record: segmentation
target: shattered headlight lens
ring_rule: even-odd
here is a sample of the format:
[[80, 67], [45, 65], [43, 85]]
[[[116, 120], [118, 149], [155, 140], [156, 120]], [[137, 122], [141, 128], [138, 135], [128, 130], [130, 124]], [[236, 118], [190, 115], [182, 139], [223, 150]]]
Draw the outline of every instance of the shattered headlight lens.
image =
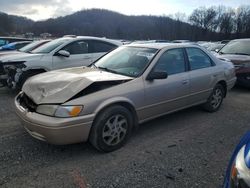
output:
[[83, 108], [84, 107], [79, 105], [75, 106], [69, 106], [51, 105], [39, 105], [37, 108], [37, 113], [38, 113], [50, 116], [66, 118], [69, 117], [74, 117], [79, 116]]

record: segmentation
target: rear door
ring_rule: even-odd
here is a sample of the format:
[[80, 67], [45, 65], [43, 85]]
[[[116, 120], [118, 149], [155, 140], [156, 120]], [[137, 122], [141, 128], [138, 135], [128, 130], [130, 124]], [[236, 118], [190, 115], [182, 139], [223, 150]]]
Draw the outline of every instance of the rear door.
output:
[[164, 79], [155, 80], [151, 81], [145, 80], [145, 101], [146, 105], [141, 112], [143, 119], [148, 119], [154, 117], [185, 107], [187, 103], [187, 99], [186, 98], [189, 94], [189, 73], [187, 72], [187, 68], [185, 59], [184, 54], [184, 49], [180, 48], [168, 50], [162, 54], [152, 71], [166, 71], [168, 74], [168, 78]]
[[53, 57], [53, 68], [55, 69], [59, 69], [72, 67], [83, 66], [88, 66], [92, 61], [92, 55], [93, 54], [89, 53], [89, 45], [87, 41], [82, 40], [80, 41], [75, 41], [67, 45], [58, 51], [63, 50], [64, 50], [70, 53], [70, 57], [66, 57], [58, 55], [55, 54]]
[[213, 88], [217, 79], [217, 73], [219, 70], [217, 71], [215, 65], [209, 56], [202, 50], [198, 48], [193, 47], [187, 48], [186, 47], [187, 58], [189, 62], [190, 78], [190, 96], [188, 100], [189, 105], [201, 102], [207, 99], [212, 91]]

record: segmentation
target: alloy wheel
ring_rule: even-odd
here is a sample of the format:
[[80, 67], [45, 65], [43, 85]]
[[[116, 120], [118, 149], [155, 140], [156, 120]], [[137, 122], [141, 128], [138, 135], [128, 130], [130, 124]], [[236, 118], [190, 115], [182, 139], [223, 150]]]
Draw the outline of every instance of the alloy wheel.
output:
[[104, 141], [107, 145], [112, 146], [119, 144], [121, 142], [122, 142], [126, 135], [128, 127], [128, 122], [126, 118], [122, 115], [118, 114], [110, 117], [105, 123], [104, 128], [103, 126], [102, 136]]
[[221, 103], [223, 98], [223, 94], [220, 88], [217, 88], [213, 93], [212, 97], [211, 102], [212, 107], [215, 109], [219, 107]]

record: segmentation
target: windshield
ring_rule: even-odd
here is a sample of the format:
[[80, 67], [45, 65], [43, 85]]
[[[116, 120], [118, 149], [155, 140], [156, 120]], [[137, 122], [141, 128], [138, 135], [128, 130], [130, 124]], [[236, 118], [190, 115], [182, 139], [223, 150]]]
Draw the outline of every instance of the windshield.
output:
[[19, 49], [19, 51], [24, 52], [29, 52], [36, 48], [38, 46], [42, 44], [46, 43], [46, 41], [35, 41]]
[[233, 54], [246, 55], [250, 55], [250, 41], [232, 41], [230, 42], [222, 48], [219, 52], [221, 54]]
[[60, 39], [56, 39], [43, 45], [32, 51], [32, 53], [49, 53], [64, 43], [72, 39], [66, 38], [58, 38]]
[[157, 49], [148, 48], [134, 47], [120, 47], [105, 56], [99, 60], [94, 64], [94, 66], [100, 69], [111, 72], [128, 76], [133, 77], [137, 77], [143, 73], [145, 69], [152, 59], [156, 53]]

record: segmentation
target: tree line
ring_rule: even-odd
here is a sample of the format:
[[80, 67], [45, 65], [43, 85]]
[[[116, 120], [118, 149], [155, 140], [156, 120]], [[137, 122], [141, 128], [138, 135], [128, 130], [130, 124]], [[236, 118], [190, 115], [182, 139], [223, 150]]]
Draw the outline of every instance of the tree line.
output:
[[250, 37], [250, 6], [241, 6], [235, 9], [223, 6], [219, 6], [217, 7], [208, 7], [210, 8], [202, 7], [194, 10], [188, 19], [191, 24], [198, 27], [202, 28], [206, 31], [209, 31], [221, 33], [228, 38], [243, 37]]
[[173, 19], [167, 16], [128, 16], [115, 12], [102, 9], [92, 9], [79, 11], [73, 14], [48, 20], [35, 22], [26, 18], [22, 17], [13, 16], [5, 14], [0, 14], [0, 35], [9, 35], [12, 33], [18, 33], [33, 32], [37, 37], [42, 33], [51, 33], [53, 36], [58, 37], [69, 34], [82, 35], [87, 35], [120, 39], [137, 40], [141, 40], [164, 39], [169, 40], [182, 39], [186, 39], [194, 41], [203, 40], [219, 40], [246, 37], [250, 37], [250, 10], [249, 6], [244, 6], [234, 9], [220, 6], [218, 7], [212, 7], [208, 8], [202, 7], [194, 10], [187, 20], [182, 20], [182, 14], [178, 14], [179, 16]]

